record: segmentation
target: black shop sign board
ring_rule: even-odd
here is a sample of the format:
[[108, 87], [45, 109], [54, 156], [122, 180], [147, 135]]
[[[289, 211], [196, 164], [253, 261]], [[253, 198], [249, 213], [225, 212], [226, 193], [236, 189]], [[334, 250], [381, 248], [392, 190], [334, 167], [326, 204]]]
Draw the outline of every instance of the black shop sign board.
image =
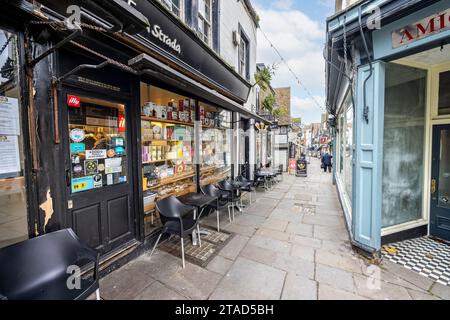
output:
[[297, 160], [296, 169], [296, 176], [299, 177], [307, 177], [307, 161], [305, 160]]

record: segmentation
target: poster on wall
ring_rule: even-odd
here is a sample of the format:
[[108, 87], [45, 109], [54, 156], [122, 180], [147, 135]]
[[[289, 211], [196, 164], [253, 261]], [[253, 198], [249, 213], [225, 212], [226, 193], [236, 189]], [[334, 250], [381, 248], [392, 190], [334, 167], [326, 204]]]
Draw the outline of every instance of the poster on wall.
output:
[[4, 136], [0, 135], [0, 154], [2, 159], [0, 162], [0, 176], [5, 178], [13, 176], [21, 171], [19, 147], [18, 136]]
[[0, 95], [0, 135], [11, 136], [20, 136], [20, 121], [18, 103], [18, 99], [5, 97]]

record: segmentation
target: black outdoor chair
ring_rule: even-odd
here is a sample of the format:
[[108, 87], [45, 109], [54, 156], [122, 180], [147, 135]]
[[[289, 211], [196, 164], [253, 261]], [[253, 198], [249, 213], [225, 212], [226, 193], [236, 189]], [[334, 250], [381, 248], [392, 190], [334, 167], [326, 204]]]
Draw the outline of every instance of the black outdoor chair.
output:
[[222, 180], [224, 181], [221, 181], [217, 184], [219, 189], [223, 191], [228, 192], [231, 196], [231, 201], [233, 205], [232, 207], [233, 219], [234, 221], [234, 207], [235, 205], [238, 209], [242, 209], [241, 208], [238, 204], [238, 202], [242, 200], [241, 195], [241, 191], [240, 193], [239, 187], [235, 186], [227, 180]]
[[182, 260], [183, 269], [185, 268], [184, 245], [184, 236], [192, 234], [197, 228], [197, 234], [200, 247], [201, 245], [200, 232], [198, 224], [200, 217], [189, 216], [187, 214], [197, 212], [195, 207], [186, 205], [181, 202], [174, 196], [171, 196], [156, 203], [156, 207], [160, 215], [161, 221], [163, 224], [163, 228], [151, 252], [150, 257], [152, 256], [161, 238], [165, 234], [176, 235], [181, 238]]
[[[71, 229], [66, 229], [50, 233], [0, 249], [0, 299], [9, 300], [82, 300], [87, 298], [95, 292], [97, 300], [100, 299], [98, 274], [99, 254], [94, 250], [83, 244]], [[83, 279], [80, 274], [76, 274], [76, 269], [88, 266], [93, 263], [93, 274], [91, 278]], [[69, 284], [73, 285], [73, 289]]]
[[208, 208], [216, 211], [217, 219], [217, 231], [220, 232], [220, 220], [219, 216], [222, 209], [227, 208], [228, 210], [229, 222], [232, 222], [231, 210], [233, 207], [232, 199], [229, 193], [221, 190], [212, 185], [208, 185], [200, 187], [201, 192], [205, 195], [214, 197], [218, 197], [218, 201], [209, 205], [208, 204]]
[[254, 185], [255, 189], [256, 189], [261, 186], [263, 186], [265, 191], [268, 191], [269, 187], [268, 183], [268, 179], [267, 175], [260, 174], [257, 170], [257, 172], [255, 172], [255, 177], [253, 185]]
[[249, 180], [242, 175], [241, 175], [236, 178], [237, 185], [238, 184], [241, 191], [242, 192], [247, 192], [249, 195], [249, 202], [251, 205], [252, 201], [252, 193], [256, 192], [256, 190], [254, 186], [254, 182]]

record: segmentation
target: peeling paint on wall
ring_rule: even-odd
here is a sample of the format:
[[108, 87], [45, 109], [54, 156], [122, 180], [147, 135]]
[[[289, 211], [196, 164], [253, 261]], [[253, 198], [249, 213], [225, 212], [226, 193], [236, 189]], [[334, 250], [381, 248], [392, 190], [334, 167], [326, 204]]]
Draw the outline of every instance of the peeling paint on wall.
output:
[[46, 201], [45, 201], [40, 205], [40, 209], [44, 211], [44, 229], [46, 227], [54, 212], [53, 207], [53, 200], [51, 196], [50, 189], [48, 189], [46, 196]]

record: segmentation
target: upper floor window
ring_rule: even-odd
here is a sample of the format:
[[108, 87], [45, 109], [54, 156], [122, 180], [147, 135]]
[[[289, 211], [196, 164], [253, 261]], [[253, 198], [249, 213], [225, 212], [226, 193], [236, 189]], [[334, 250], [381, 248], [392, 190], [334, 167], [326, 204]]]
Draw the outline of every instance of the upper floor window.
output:
[[212, 11], [211, 1], [213, 0], [199, 0], [198, 5], [198, 30], [200, 38], [205, 42], [205, 43], [210, 44], [211, 38], [211, 21]]
[[181, 18], [182, 7], [182, 0], [160, 0], [166, 8], [178, 17]]
[[249, 80], [250, 79], [249, 60], [249, 42], [247, 38], [243, 32], [241, 32], [239, 44], [239, 50], [238, 54], [239, 56], [238, 67], [238, 71], [240, 75]]

